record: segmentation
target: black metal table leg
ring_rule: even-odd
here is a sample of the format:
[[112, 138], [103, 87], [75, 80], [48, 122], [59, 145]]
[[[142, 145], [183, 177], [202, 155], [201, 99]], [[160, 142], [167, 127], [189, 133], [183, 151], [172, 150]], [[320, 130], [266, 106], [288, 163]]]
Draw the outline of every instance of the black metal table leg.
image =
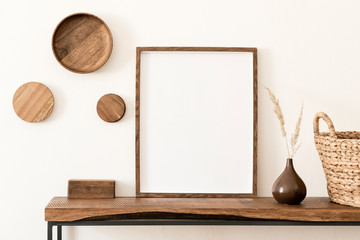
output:
[[57, 240], [62, 240], [62, 226], [61, 225], [57, 225]]
[[52, 240], [53, 239], [52, 236], [52, 230], [53, 224], [50, 222], [48, 222], [48, 226], [47, 237], [48, 240]]

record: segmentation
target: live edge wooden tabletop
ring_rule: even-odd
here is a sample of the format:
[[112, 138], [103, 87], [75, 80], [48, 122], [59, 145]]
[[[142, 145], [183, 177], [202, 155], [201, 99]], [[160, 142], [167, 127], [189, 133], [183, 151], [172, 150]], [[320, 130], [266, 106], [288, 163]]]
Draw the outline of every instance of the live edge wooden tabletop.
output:
[[119, 219], [163, 219], [167, 218], [186, 219], [204, 219], [233, 220], [248, 219], [304, 221], [319, 222], [360, 222], [360, 208], [349, 207], [330, 202], [328, 198], [322, 197], [310, 197], [305, 199], [301, 205], [286, 205], [278, 203], [272, 198], [124, 198], [102, 199], [69, 199], [65, 197], [54, 197], [45, 209], [45, 221], [52, 221], [100, 220]]

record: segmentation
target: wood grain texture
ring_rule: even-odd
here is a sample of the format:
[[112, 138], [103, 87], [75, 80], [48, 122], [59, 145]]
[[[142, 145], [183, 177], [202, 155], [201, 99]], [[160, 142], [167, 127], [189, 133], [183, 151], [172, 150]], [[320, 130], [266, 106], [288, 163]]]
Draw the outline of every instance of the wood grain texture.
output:
[[104, 65], [109, 58], [111, 54], [113, 46], [113, 41], [111, 32], [107, 25], [98, 17], [87, 13], [77, 13], [67, 17], [60, 22], [53, 33], [52, 44], [53, 53], [60, 64], [67, 69], [76, 73], [89, 73], [98, 69]]
[[157, 192], [151, 193], [146, 193], [140, 192], [137, 196], [137, 197], [142, 198], [253, 198], [257, 196], [255, 194], [231, 193], [155, 193]]
[[258, 131], [258, 75], [257, 50], [258, 49], [254, 48], [250, 50], [253, 54], [253, 123], [254, 121], [253, 129], [253, 192], [256, 197], [257, 191], [257, 147], [258, 139], [257, 141]]
[[302, 204], [298, 205], [286, 205], [278, 203], [272, 198], [239, 198], [235, 199], [231, 198], [125, 198], [103, 199], [70, 199], [63, 197], [57, 197], [52, 199], [45, 209], [45, 221], [69, 221], [99, 219], [143, 219], [151, 216], [160, 219], [171, 217], [178, 219], [196, 218], [203, 219], [219, 219], [219, 215], [222, 220], [248, 219], [301, 221], [324, 222], [360, 222], [360, 208], [356, 208], [332, 203], [328, 198], [322, 197], [314, 197], [306, 198]]
[[136, 51], [136, 93], [135, 114], [135, 164], [135, 168], [136, 192], [136, 196], [139, 197], [140, 195], [140, 73], [141, 65], [140, 67], [141, 61], [140, 63], [141, 55], [141, 48], [137, 46]]
[[106, 94], [100, 98], [97, 104], [97, 112], [100, 118], [105, 121], [108, 122], [115, 122], [120, 120], [124, 115], [126, 110], [126, 106], [125, 103], [121, 97], [115, 94]]
[[33, 123], [40, 122], [46, 119], [50, 115], [53, 110], [54, 106], [54, 98], [52, 92], [43, 84], [36, 82], [30, 82], [24, 84], [18, 88], [13, 97], [13, 107], [15, 112], [22, 120]]
[[189, 51], [208, 52], [251, 52], [255, 53], [257, 52], [257, 48], [253, 48], [233, 47], [137, 47], [137, 50], [141, 52], [144, 51]]
[[99, 199], [114, 198], [115, 196], [115, 181], [113, 180], [69, 180], [68, 183], [68, 198], [71, 199]]
[[[207, 197], [211, 198], [215, 197], [224, 198], [243, 197], [245, 198], [257, 196], [257, 131], [258, 127], [257, 125], [258, 119], [257, 114], [258, 108], [257, 91], [258, 93], [257, 78], [257, 65], [257, 48], [226, 47], [136, 47], [136, 102], [135, 117], [136, 115], [135, 124], [135, 141], [136, 149], [135, 153], [136, 169], [135, 167], [136, 175], [136, 197], [185, 197], [202, 198]], [[253, 55], [253, 127], [253, 190], [252, 194], [228, 194], [206, 193], [202, 194], [192, 193], [142, 193], [140, 190], [140, 128], [140, 82], [141, 57], [141, 53], [146, 51], [186, 51], [209, 52], [251, 52]]]

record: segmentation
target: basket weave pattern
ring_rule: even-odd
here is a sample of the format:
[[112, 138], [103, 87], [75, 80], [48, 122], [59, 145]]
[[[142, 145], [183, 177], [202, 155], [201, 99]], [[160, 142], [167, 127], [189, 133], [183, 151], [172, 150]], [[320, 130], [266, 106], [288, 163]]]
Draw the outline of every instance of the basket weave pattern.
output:
[[[330, 118], [324, 112], [320, 112], [315, 115], [313, 124], [314, 130], [314, 136], [315, 144], [321, 160], [327, 182], [327, 190], [331, 201], [341, 204], [357, 207], [360, 207], [360, 132], [353, 131], [341, 132], [336, 132], [333, 124]], [[322, 118], [327, 124], [330, 132], [319, 132], [319, 119]]]

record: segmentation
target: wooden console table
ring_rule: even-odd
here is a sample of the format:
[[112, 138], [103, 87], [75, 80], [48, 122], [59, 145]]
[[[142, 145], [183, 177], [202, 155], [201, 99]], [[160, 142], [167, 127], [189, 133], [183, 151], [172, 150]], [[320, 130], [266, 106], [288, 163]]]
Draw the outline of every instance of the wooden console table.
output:
[[45, 220], [48, 221], [48, 240], [52, 240], [53, 236], [53, 226], [57, 226], [57, 239], [62, 240], [62, 226], [103, 226], [126, 225], [313, 225], [339, 225], [343, 226], [354, 225], [360, 225], [360, 208], [349, 207], [330, 202], [329, 199], [324, 197], [308, 198], [300, 205], [285, 205], [277, 203], [273, 198], [125, 198], [103, 199], [69, 199], [65, 197], [55, 197], [50, 202], [45, 209]]

